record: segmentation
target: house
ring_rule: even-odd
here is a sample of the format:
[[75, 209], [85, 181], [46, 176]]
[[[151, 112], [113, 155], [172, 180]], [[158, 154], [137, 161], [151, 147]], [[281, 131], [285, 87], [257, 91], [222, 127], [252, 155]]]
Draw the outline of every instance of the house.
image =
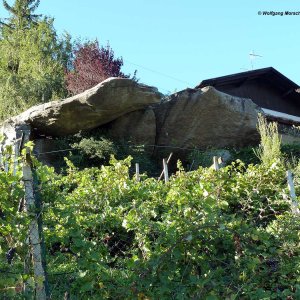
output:
[[298, 85], [288, 78], [272, 67], [260, 69], [204, 80], [195, 88], [199, 89], [208, 86], [212, 86], [222, 92], [235, 96], [252, 99], [254, 103], [261, 107], [265, 114], [267, 119], [276, 121], [282, 124], [293, 125], [300, 125], [300, 90]]

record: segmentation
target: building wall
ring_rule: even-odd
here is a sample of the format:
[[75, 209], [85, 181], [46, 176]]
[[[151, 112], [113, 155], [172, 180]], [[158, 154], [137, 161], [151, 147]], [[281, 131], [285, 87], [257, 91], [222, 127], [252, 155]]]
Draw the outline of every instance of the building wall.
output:
[[214, 86], [218, 90], [232, 95], [252, 99], [255, 103], [261, 107], [266, 108], [273, 110], [282, 112], [293, 115], [300, 116], [300, 94], [291, 93], [291, 94], [283, 98], [283, 93], [278, 89], [274, 88], [274, 86], [264, 81], [257, 79], [251, 80], [245, 82], [239, 86], [235, 84], [219, 86]]

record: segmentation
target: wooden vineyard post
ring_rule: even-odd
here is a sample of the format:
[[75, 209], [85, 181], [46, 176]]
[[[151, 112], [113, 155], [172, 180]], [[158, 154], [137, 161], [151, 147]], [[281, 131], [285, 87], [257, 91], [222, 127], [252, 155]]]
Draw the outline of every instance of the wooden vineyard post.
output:
[[[40, 212], [36, 212], [37, 205], [35, 197], [34, 184], [31, 156], [28, 148], [26, 152], [24, 159], [23, 168], [23, 180], [25, 192], [25, 198], [24, 205], [25, 211], [31, 220], [29, 226], [29, 241], [31, 249], [33, 267], [35, 283], [36, 300], [47, 300], [46, 287], [46, 273], [44, 267], [42, 252], [42, 240], [39, 228], [38, 220], [40, 217]], [[31, 130], [28, 126], [23, 126], [19, 129], [23, 134], [23, 140], [25, 144], [29, 141], [30, 134]]]
[[136, 181], [139, 182], [140, 180], [140, 176], [139, 163], [137, 163], [135, 164], [136, 170]]
[[168, 169], [168, 164], [166, 159], [163, 159], [163, 169], [165, 182], [166, 184], [169, 180]]
[[214, 170], [218, 171], [220, 168], [218, 160], [218, 158], [219, 157], [215, 156], [213, 158], [213, 166]]
[[1, 170], [3, 166], [2, 163], [2, 150], [3, 152], [1, 143], [0, 141], [0, 166]]
[[9, 155], [7, 154], [5, 154], [4, 166], [4, 170], [7, 174], [9, 170]]
[[14, 158], [13, 173], [14, 177], [16, 175], [18, 163], [18, 160], [20, 156], [21, 149], [23, 142], [24, 135], [23, 131], [20, 137], [18, 135], [19, 132], [18, 132], [16, 137], [14, 149]]
[[299, 215], [300, 213], [298, 206], [297, 199], [296, 195], [295, 190], [292, 173], [289, 169], [286, 173], [287, 175], [287, 179], [288, 187], [290, 192], [291, 202], [291, 207], [293, 214], [295, 214]]
[[[167, 165], [169, 163], [172, 157], [173, 153], [170, 153], [170, 154], [167, 160]], [[164, 168], [160, 175], [158, 179], [159, 180], [161, 180], [163, 175], [164, 175]]]

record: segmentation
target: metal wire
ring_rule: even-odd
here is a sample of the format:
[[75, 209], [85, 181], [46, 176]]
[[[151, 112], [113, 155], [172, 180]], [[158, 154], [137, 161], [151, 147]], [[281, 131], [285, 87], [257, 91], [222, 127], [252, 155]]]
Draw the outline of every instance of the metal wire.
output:
[[[201, 151], [201, 149], [197, 148], [180, 147], [176, 146], [157, 145], [153, 145], [149, 144], [145, 145], [133, 145], [127, 144], [125, 145], [130, 146], [133, 148], [148, 147], [161, 148], [170, 149], [185, 150], [194, 151], [192, 150], [197, 150]], [[62, 152], [73, 151], [78, 151], [78, 149], [70, 148], [66, 149], [63, 149], [50, 151], [44, 152], [37, 152], [34, 154], [38, 156], [41, 155], [50, 154]], [[124, 146], [124, 144], [116, 144], [116, 146]]]

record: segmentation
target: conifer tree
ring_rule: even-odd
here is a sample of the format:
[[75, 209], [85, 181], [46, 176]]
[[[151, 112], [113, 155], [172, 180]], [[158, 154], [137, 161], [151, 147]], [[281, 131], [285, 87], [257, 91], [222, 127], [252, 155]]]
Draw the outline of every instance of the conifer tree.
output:
[[3, 5], [9, 13], [9, 17], [2, 22], [0, 28], [0, 120], [19, 113], [33, 105], [66, 96], [66, 92], [64, 79], [64, 75], [67, 68], [71, 53], [71, 49], [70, 36], [66, 35], [60, 39], [57, 35], [53, 23], [53, 19], [34, 14], [39, 4], [40, 0], [15, 0], [14, 4], [10, 5], [4, 0]]
[[28, 27], [33, 23], [37, 22], [40, 15], [34, 14], [35, 11], [38, 7], [40, 3], [40, 0], [16, 0], [14, 4], [10, 6], [6, 0], [2, 0], [4, 8], [9, 12], [10, 16], [9, 20], [9, 24], [5, 22], [2, 21], [1, 24], [2, 26], [6, 26], [12, 29], [19, 29], [23, 28]]

